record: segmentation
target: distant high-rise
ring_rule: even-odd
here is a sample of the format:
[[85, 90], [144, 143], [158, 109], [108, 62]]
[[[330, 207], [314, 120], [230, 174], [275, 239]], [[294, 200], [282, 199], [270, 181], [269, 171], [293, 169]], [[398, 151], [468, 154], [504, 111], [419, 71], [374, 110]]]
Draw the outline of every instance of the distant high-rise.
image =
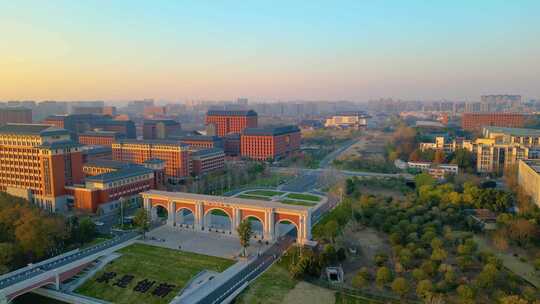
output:
[[19, 107], [9, 107], [7, 108], [0, 108], [0, 126], [4, 125], [8, 123], [32, 123], [32, 110], [27, 108]]
[[214, 124], [215, 130], [215, 135], [222, 137], [232, 133], [241, 133], [244, 129], [249, 128], [256, 128], [258, 124], [258, 116], [256, 112], [252, 110], [237, 110], [233, 111], [221, 110], [208, 110], [206, 117], [206, 125]]

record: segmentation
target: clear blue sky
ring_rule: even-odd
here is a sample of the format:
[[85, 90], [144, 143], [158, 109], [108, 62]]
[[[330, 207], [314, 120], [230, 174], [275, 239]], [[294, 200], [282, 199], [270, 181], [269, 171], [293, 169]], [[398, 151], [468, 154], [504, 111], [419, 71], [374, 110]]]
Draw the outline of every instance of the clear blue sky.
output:
[[441, 98], [474, 100], [487, 93], [516, 93], [531, 97], [540, 97], [540, 1], [356, 1], [3, 1], [0, 5], [0, 99], [125, 99], [151, 97], [159, 99], [228, 99], [243, 95], [255, 99], [343, 99], [366, 100], [371, 98], [388, 97], [407, 99], [436, 99]]

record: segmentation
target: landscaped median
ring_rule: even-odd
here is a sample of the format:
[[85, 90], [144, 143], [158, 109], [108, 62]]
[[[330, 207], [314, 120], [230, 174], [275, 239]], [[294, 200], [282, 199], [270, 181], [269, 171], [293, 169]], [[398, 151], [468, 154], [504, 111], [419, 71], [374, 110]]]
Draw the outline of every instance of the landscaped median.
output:
[[282, 195], [286, 193], [286, 192], [277, 191], [271, 190], [251, 190], [253, 191], [248, 191], [243, 194], [259, 196], [271, 197], [273, 196]]
[[299, 193], [290, 193], [285, 196], [288, 198], [298, 200], [303, 200], [308, 201], [317, 202], [321, 201], [321, 197], [309, 194]]
[[116, 303], [147, 303], [152, 304], [169, 303], [192, 277], [203, 270], [222, 272], [235, 263], [234, 261], [222, 258], [209, 256], [137, 243], [124, 248], [118, 251], [122, 256], [110, 263], [75, 291], [80, 294]]

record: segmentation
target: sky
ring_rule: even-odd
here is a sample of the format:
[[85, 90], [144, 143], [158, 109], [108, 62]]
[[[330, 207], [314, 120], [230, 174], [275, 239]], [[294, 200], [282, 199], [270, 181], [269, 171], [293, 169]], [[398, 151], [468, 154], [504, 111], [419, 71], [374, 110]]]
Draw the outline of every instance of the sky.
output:
[[148, 98], [171, 101], [201, 99], [224, 100], [247, 97], [253, 100], [349, 100], [362, 101], [387, 97], [409, 100], [478, 100], [481, 94], [520, 94], [532, 98], [540, 98], [540, 1], [501, 1], [495, 0], [455, 1], [372, 1], [364, 0], [342, 1], [223, 1], [219, 0], [167, 1], [21, 1], [0, 1], [0, 100], [124, 100]]

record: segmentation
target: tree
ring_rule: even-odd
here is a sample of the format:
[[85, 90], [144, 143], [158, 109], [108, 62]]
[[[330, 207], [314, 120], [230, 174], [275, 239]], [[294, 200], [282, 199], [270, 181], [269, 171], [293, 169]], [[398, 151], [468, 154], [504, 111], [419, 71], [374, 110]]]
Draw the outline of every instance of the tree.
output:
[[96, 226], [94, 222], [88, 217], [85, 217], [79, 221], [78, 230], [77, 228], [78, 239], [81, 244], [81, 245], [92, 240], [95, 236], [96, 232]]
[[392, 274], [389, 268], [385, 266], [381, 266], [383, 267], [379, 267], [376, 274], [376, 283], [381, 287], [388, 283], [392, 280]]
[[10, 243], [0, 243], [0, 274], [2, 274], [9, 271], [11, 265], [16, 253], [16, 249], [14, 244]]
[[392, 283], [391, 286], [393, 291], [400, 296], [400, 299], [403, 299], [406, 295], [410, 288], [405, 278], [401, 277], [397, 277]]
[[447, 253], [444, 249], [440, 248], [435, 248], [432, 253], [431, 258], [433, 261], [441, 262], [445, 260], [447, 257]]
[[242, 256], [246, 256], [247, 254], [247, 247], [249, 246], [249, 242], [251, 238], [253, 233], [252, 229], [251, 224], [247, 219], [244, 219], [239, 225], [237, 228], [238, 236], [239, 234], [240, 243], [243, 249]]
[[537, 234], [538, 232], [536, 225], [526, 219], [520, 218], [522, 219], [517, 219], [511, 222], [509, 229], [510, 229], [510, 234], [511, 238], [517, 242], [522, 246], [527, 244], [531, 238]]
[[148, 230], [149, 232], [150, 226], [150, 218], [147, 210], [143, 208], [141, 208], [136, 211], [134, 219], [133, 219], [135, 226], [139, 228], [139, 229], [143, 234], [143, 240], [145, 237], [145, 235]]
[[525, 299], [522, 298], [517, 295], [513, 295], [509, 296], [506, 296], [500, 299], [499, 302], [501, 304], [528, 304], [529, 302]]
[[457, 292], [460, 298], [462, 303], [465, 303], [470, 304], [474, 303], [475, 293], [474, 295], [474, 290], [470, 287], [466, 285], [461, 285], [457, 287]]
[[415, 176], [415, 180], [416, 188], [419, 189], [423, 186], [427, 185], [431, 186], [435, 185], [436, 181], [432, 176], [426, 173], [422, 173]]
[[418, 282], [419, 282], [428, 278], [427, 274], [421, 269], [419, 268], [417, 268], [413, 270], [412, 273], [413, 278]]
[[433, 290], [433, 285], [431, 281], [427, 279], [425, 279], [418, 282], [416, 290], [416, 293], [419, 298], [427, 298], [432, 294]]
[[333, 243], [334, 243], [334, 240], [338, 233], [339, 226], [336, 220], [331, 220], [325, 224], [324, 227], [325, 236]]
[[352, 283], [352, 285], [356, 288], [362, 288], [366, 286], [370, 279], [370, 275], [368, 269], [364, 267], [360, 269], [354, 277]]
[[435, 153], [433, 161], [434, 164], [441, 164], [445, 162], [446, 155], [445, 157], [444, 151], [439, 149]]
[[493, 287], [494, 286], [496, 281], [499, 274], [499, 271], [495, 265], [491, 264], [486, 264], [483, 269], [477, 277], [476, 280], [479, 287], [482, 288], [488, 289]]

